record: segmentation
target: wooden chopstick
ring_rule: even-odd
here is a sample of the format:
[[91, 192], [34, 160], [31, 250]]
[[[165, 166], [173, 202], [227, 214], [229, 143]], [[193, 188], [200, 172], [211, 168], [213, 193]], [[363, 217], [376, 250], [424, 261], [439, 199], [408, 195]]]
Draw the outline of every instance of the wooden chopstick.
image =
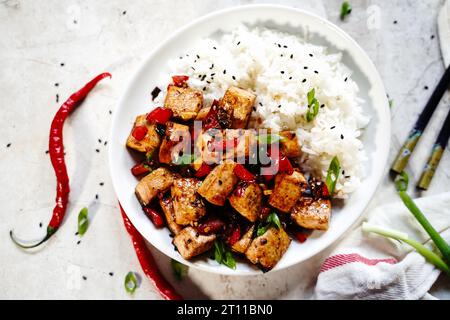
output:
[[426, 105], [409, 134], [407, 139], [400, 150], [391, 168], [391, 171], [398, 174], [402, 172], [406, 166], [413, 151], [428, 123], [450, 83], [450, 65], [444, 73], [435, 89]]
[[450, 109], [449, 111], [434, 145], [433, 146], [430, 156], [425, 166], [418, 184], [417, 183], [417, 188], [424, 190], [427, 190], [434, 175], [443, 153], [448, 143], [450, 136]]

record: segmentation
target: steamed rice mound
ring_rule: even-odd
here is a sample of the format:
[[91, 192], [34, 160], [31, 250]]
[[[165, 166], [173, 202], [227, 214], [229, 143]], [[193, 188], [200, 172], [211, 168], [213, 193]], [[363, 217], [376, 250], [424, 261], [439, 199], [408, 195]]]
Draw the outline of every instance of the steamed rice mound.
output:
[[[285, 130], [295, 130], [302, 148], [302, 170], [325, 179], [328, 167], [333, 157], [337, 156], [341, 164], [341, 171], [336, 187], [336, 196], [344, 198], [358, 187], [364, 175], [364, 164], [366, 157], [360, 137], [369, 120], [364, 114], [361, 106], [363, 102], [358, 96], [358, 86], [351, 78], [351, 71], [342, 63], [340, 54], [328, 54], [325, 47], [310, 44], [296, 36], [267, 29], [251, 29], [241, 26], [232, 32], [223, 36], [219, 40], [205, 39], [200, 41], [178, 58], [169, 62], [173, 74], [185, 74], [190, 76], [189, 84], [203, 91], [207, 105], [215, 98], [221, 97], [229, 86], [237, 86], [254, 91], [257, 96], [255, 104], [256, 109], [251, 116], [251, 126], [258, 127], [271, 128], [276, 131]], [[320, 106], [318, 115], [309, 123], [304, 120], [308, 105], [307, 94], [313, 87]]]

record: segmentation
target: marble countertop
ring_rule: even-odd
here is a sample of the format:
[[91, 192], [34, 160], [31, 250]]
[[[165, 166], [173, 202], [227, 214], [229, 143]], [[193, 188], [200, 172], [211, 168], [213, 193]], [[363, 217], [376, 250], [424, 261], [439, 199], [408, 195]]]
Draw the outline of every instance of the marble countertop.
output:
[[[143, 58], [162, 40], [179, 27], [208, 12], [236, 5], [254, 3], [276, 3], [299, 7], [299, 1], [261, 1], [153, 0], [134, 2], [119, 0], [84, 1], [78, 0], [49, 0], [44, 2], [29, 0], [0, 0], [0, 105], [2, 112], [0, 119], [0, 262], [0, 298], [113, 299], [160, 299], [151, 284], [143, 277], [141, 286], [131, 298], [123, 288], [124, 275], [129, 271], [135, 271], [143, 275], [120, 216], [108, 172], [107, 145], [111, 116], [125, 85]], [[354, 0], [352, 13], [344, 23], [339, 20], [340, 0], [320, 1], [301, 1], [301, 7], [326, 17], [349, 33], [370, 55], [381, 75], [390, 98], [393, 102], [391, 162], [444, 70], [437, 34], [436, 17], [443, 0], [406, 1]], [[160, 267], [185, 297], [235, 299], [309, 298], [321, 263], [332, 247], [308, 261], [283, 271], [250, 277], [223, 276], [190, 270], [187, 279], [178, 283], [172, 278], [168, 258], [153, 250]], [[12, 227], [20, 238], [38, 238], [43, 235], [53, 207], [55, 182], [47, 151], [49, 124], [61, 101], [88, 79], [106, 69], [115, 75], [111, 81], [105, 81], [68, 121], [64, 132], [69, 173], [72, 183], [70, 206], [63, 227], [46, 245], [32, 253], [19, 250], [9, 241], [8, 232]], [[416, 181], [448, 109], [450, 97], [445, 95], [407, 168]], [[447, 147], [431, 187], [424, 195], [450, 191], [450, 154]], [[386, 176], [370, 206], [397, 200], [392, 184]], [[89, 207], [92, 219], [89, 231], [81, 238], [76, 235], [78, 211], [85, 206]], [[440, 298], [450, 298], [450, 285], [446, 279], [440, 279], [431, 292]]]

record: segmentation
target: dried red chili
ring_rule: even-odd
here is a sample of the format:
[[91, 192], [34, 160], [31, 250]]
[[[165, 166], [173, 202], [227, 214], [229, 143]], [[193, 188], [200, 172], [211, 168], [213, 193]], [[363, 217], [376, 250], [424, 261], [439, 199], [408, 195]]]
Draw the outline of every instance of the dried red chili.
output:
[[203, 130], [206, 131], [210, 129], [221, 129], [221, 126], [218, 120], [218, 109], [219, 101], [215, 100], [214, 100], [208, 113], [202, 123], [203, 127]]
[[141, 164], [137, 164], [131, 168], [131, 171], [134, 176], [139, 176], [146, 173], [149, 173], [151, 170], [148, 166], [143, 163], [139, 163]]
[[212, 168], [211, 166], [204, 162], [203, 162], [201, 166], [197, 172], [195, 173], [195, 177], [200, 178], [206, 177], [206, 176], [211, 172]]
[[63, 129], [64, 123], [70, 113], [85, 99], [88, 94], [96, 85], [100, 81], [106, 77], [111, 77], [111, 73], [102, 73], [94, 78], [78, 91], [72, 94], [61, 106], [54, 117], [51, 125], [49, 137], [49, 152], [52, 165], [54, 169], [57, 181], [55, 205], [52, 217], [47, 227], [47, 232], [45, 237], [36, 244], [28, 245], [21, 244], [14, 236], [12, 229], [10, 232], [10, 237], [15, 244], [23, 248], [31, 248], [36, 247], [46, 241], [57, 231], [61, 224], [67, 209], [68, 200], [70, 189], [69, 184], [69, 180], [66, 167], [64, 155], [63, 134]]
[[131, 222], [124, 211], [122, 207], [119, 202], [120, 208], [125, 227], [130, 236], [137, 256], [142, 268], [144, 272], [147, 276], [152, 282], [163, 298], [167, 300], [183, 300], [182, 296], [178, 294], [172, 286], [164, 277], [160, 272], [157, 265], [142, 236], [136, 229]]
[[156, 228], [161, 228], [165, 226], [165, 223], [163, 218], [160, 213], [153, 209], [148, 207], [144, 207], [143, 209], [146, 214], [150, 219], [152, 221]]
[[234, 169], [234, 173], [240, 180], [249, 182], [251, 181], [255, 181], [255, 176], [249, 171], [241, 164], [237, 164]]
[[187, 86], [186, 82], [189, 80], [189, 76], [183, 75], [174, 75], [176, 76], [172, 76], [173, 84], [174, 85], [178, 87], [183, 87]]

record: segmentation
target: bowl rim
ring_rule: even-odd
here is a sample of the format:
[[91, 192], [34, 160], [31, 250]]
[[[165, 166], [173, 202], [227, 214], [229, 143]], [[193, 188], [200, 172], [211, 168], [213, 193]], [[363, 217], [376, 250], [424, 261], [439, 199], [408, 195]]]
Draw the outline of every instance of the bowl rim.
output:
[[[306, 10], [285, 5], [273, 4], [250, 4], [246, 5], [239, 5], [217, 10], [201, 16], [175, 30], [146, 56], [134, 71], [133, 75], [129, 79], [123, 91], [117, 104], [119, 107], [125, 103], [125, 99], [131, 90], [133, 85], [138, 79], [142, 71], [145, 67], [158, 53], [162, 49], [174, 39], [196, 25], [201, 24], [208, 20], [225, 14], [252, 9], [256, 10], [261, 9], [268, 9], [283, 10], [297, 13], [302, 15], [306, 15], [325, 25], [341, 37], [346, 39], [355, 49], [367, 65], [367, 69], [372, 73], [373, 83], [386, 93], [382, 80], [373, 62], [361, 46], [352, 37], [339, 27], [325, 18]], [[361, 207], [361, 211], [352, 223], [345, 227], [318, 250], [314, 250], [304, 255], [302, 260], [286, 264], [270, 272], [283, 271], [288, 268], [307, 261], [339, 241], [346, 233], [349, 230], [359, 222], [380, 184], [387, 164], [390, 146], [391, 126], [390, 120], [383, 129], [383, 136], [387, 138], [385, 143], [381, 145], [379, 150], [382, 154], [382, 165], [379, 165], [379, 170], [374, 176], [371, 190], [367, 193], [365, 204]], [[185, 260], [179, 255], [171, 256], [159, 248], [144, 236], [140, 225], [135, 225], [130, 216], [130, 220], [149, 245], [168, 257], [174, 259], [183, 264], [198, 270], [209, 272], [222, 275], [243, 276], [252, 276], [261, 275], [262, 271], [257, 270], [245, 271], [209, 267]], [[108, 153], [108, 164], [114, 192], [119, 202], [120, 202], [116, 186], [115, 176], [111, 163], [113, 163], [113, 148], [109, 148]], [[384, 104], [379, 106], [378, 110], [384, 117], [390, 118], [390, 112], [387, 99], [386, 94], [384, 96]], [[116, 113], [113, 114], [109, 136], [109, 141], [114, 141], [114, 129], [119, 120]]]

